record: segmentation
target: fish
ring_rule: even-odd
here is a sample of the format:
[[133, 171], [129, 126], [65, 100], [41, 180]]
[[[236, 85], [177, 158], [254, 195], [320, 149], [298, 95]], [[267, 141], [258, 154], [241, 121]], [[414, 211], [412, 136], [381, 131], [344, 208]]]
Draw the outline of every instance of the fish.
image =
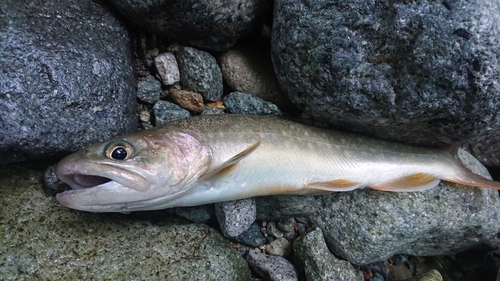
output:
[[117, 137], [87, 147], [62, 159], [56, 166], [56, 176], [73, 188], [56, 195], [56, 199], [64, 206], [74, 209], [92, 212], [131, 212], [200, 205], [254, 197], [287, 194], [310, 195], [349, 191], [364, 187], [382, 191], [399, 192], [423, 191], [434, 188], [441, 180], [473, 187], [500, 189], [500, 183], [473, 173], [457, 160], [455, 154], [447, 150], [418, 146], [377, 139], [352, 133], [311, 126], [277, 117], [228, 114], [190, 117], [149, 129]]

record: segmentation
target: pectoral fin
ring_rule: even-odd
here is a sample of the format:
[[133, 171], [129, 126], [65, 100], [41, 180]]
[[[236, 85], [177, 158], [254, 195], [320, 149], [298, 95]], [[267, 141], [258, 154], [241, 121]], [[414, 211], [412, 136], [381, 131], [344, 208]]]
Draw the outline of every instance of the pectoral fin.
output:
[[211, 181], [217, 178], [222, 177], [226, 175], [231, 172], [235, 167], [236, 169], [237, 164], [246, 157], [250, 155], [260, 144], [260, 140], [255, 143], [241, 152], [237, 154], [228, 160], [218, 167], [206, 173], [202, 178], [202, 180], [209, 181]]
[[440, 180], [434, 176], [429, 174], [421, 173], [418, 173], [403, 177], [393, 180], [369, 186], [371, 188], [376, 190], [396, 192], [401, 192], [420, 191], [427, 190], [433, 188], [439, 184]]
[[348, 191], [353, 190], [361, 186], [361, 184], [357, 182], [352, 181], [345, 179], [337, 179], [335, 180], [324, 182], [319, 182], [309, 183], [305, 185], [306, 190], [307, 189], [314, 190], [318, 190], [318, 193], [332, 192], [339, 191]]

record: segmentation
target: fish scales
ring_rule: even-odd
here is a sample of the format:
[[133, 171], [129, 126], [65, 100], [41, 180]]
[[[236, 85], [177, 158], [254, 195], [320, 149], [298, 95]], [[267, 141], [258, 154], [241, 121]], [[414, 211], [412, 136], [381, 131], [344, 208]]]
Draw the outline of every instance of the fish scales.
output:
[[[56, 198], [65, 206], [81, 210], [99, 212], [123, 212], [159, 209], [182, 206], [190, 206], [260, 196], [283, 194], [320, 194], [366, 187], [388, 191], [417, 191], [432, 188], [442, 180], [480, 187], [500, 188], [500, 184], [471, 173], [447, 151], [386, 141], [349, 133], [314, 127], [274, 117], [224, 114], [186, 118], [152, 129], [114, 138], [106, 142], [93, 145], [62, 160], [56, 170], [59, 177], [75, 189], [61, 193]], [[102, 184], [95, 185], [98, 176]]]

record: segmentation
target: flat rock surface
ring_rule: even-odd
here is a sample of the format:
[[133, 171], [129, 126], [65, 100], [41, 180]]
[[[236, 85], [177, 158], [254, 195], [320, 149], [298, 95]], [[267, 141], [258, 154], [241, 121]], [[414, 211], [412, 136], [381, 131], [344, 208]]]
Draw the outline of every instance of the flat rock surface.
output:
[[43, 168], [39, 171], [12, 164], [0, 166], [0, 242], [0, 275], [2, 280], [143, 280], [250, 280], [250, 273], [246, 262], [222, 235], [205, 225], [189, 224], [184, 221], [161, 217], [153, 220], [144, 219], [137, 215], [105, 214], [97, 214], [74, 211], [60, 206], [55, 200], [42, 186]]
[[0, 2], [0, 78], [0, 163], [22, 161], [27, 159], [71, 152], [89, 144], [107, 139], [115, 135], [135, 130], [137, 125], [135, 86], [127, 31], [105, 8], [89, 0], [77, 1], [13, 1], [9, 0]]
[[324, 0], [312, 3], [294, 0], [276, 0], [275, 5], [272, 38], [272, 53], [275, 71], [283, 89], [294, 103], [313, 117], [347, 129], [386, 138], [407, 142], [434, 145], [474, 142], [491, 135], [499, 135], [500, 118], [497, 113], [500, 106], [500, 47], [500, 3], [494, 0], [454, 1], [341, 1], [335, 2]]

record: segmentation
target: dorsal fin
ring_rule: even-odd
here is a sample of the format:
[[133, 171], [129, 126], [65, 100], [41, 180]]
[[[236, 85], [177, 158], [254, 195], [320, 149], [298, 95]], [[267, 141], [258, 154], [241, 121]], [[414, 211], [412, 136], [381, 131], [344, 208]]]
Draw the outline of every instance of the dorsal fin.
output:
[[440, 181], [439, 179], [432, 175], [424, 173], [416, 173], [411, 175], [399, 178], [385, 182], [379, 183], [369, 186], [371, 188], [376, 190], [398, 192], [421, 191], [430, 189], [436, 186]]
[[236, 167], [238, 163], [253, 152], [260, 144], [260, 140], [259, 140], [241, 152], [237, 154], [228, 160], [218, 167], [210, 171], [203, 175], [201, 179], [205, 181], [210, 181], [215, 179], [226, 175], [230, 172]]

